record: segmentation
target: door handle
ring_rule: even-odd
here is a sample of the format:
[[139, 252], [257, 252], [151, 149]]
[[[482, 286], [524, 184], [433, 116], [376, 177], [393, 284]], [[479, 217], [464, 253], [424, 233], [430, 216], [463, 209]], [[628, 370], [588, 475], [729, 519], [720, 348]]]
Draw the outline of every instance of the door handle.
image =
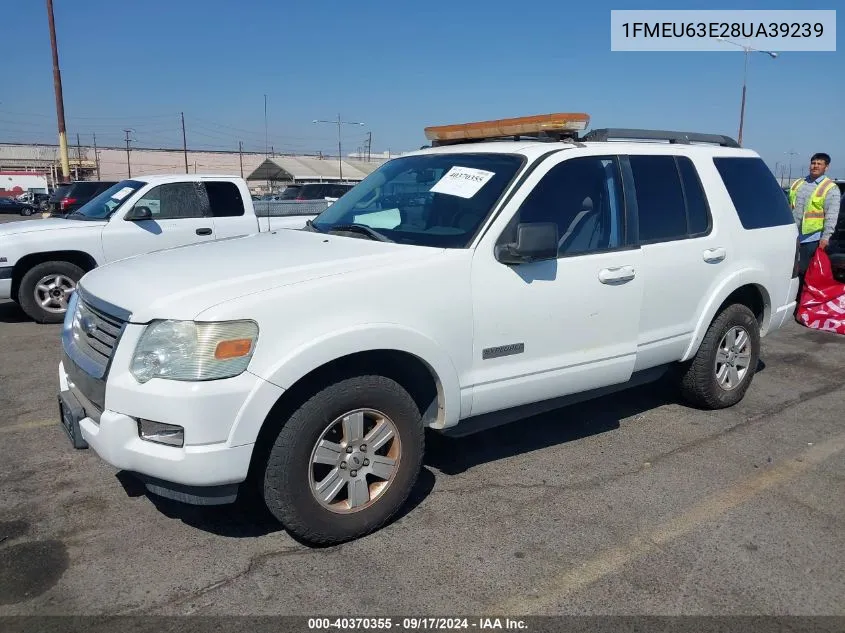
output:
[[212, 234], [212, 230], [211, 228], [203, 227], [205, 228], [200, 228], [196, 229], [196, 234], [199, 235], [210, 235]]
[[722, 247], [717, 247], [719, 248], [708, 249], [703, 252], [703, 258], [705, 262], [712, 263], [716, 263], [721, 261], [726, 258], [726, 249]]
[[635, 269], [631, 266], [623, 266], [619, 267], [607, 268], [601, 270], [598, 276], [601, 283], [608, 284], [624, 283], [635, 278]]

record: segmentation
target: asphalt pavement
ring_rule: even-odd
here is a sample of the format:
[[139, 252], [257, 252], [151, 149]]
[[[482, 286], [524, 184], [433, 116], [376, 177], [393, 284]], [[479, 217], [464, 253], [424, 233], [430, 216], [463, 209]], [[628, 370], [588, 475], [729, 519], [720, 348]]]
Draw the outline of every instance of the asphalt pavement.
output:
[[527, 419], [460, 440], [429, 435], [425, 469], [408, 505], [398, 519], [375, 534], [342, 546], [314, 549], [298, 544], [274, 523], [250, 524], [239, 506], [203, 508], [184, 506], [148, 495], [133, 479], [107, 465], [92, 451], [73, 450], [58, 422], [56, 397], [60, 326], [34, 324], [11, 302], [0, 302], [0, 499], [0, 615], [56, 614], [445, 615], [468, 614], [845, 615], [845, 336], [807, 330], [793, 323], [763, 341], [762, 364], [745, 399], [731, 410], [700, 412], [678, 402], [672, 389], [653, 386]]

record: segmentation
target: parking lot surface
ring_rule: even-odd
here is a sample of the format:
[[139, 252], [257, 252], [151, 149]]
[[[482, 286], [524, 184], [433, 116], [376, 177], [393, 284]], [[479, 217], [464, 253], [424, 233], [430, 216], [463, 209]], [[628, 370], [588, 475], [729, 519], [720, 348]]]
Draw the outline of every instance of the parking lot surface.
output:
[[150, 496], [129, 476], [115, 471], [90, 451], [73, 450], [57, 419], [56, 389], [60, 326], [32, 324], [12, 302], [0, 302], [0, 609], [0, 614], [239, 614], [344, 615], [703, 614], [845, 615], [845, 337], [807, 330], [793, 323], [764, 341], [761, 367], [744, 401], [732, 409], [705, 413], [681, 405], [672, 390], [653, 386], [527, 419], [460, 440], [429, 435], [426, 466], [407, 508], [395, 522], [366, 538], [336, 547], [313, 549], [299, 544], [273, 523], [250, 524], [239, 507], [187, 507]]

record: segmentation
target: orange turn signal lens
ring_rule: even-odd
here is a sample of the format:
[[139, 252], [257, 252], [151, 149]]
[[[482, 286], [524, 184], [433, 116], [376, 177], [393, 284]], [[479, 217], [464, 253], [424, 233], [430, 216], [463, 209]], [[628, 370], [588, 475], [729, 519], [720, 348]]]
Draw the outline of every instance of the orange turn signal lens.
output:
[[217, 344], [214, 355], [216, 360], [224, 360], [243, 357], [250, 353], [252, 345], [252, 339], [236, 339], [232, 340], [222, 341]]
[[514, 136], [528, 134], [536, 134], [540, 132], [582, 131], [586, 129], [590, 119], [589, 115], [585, 113], [555, 113], [549, 114], [460, 124], [426, 127], [424, 131], [427, 139], [440, 141]]

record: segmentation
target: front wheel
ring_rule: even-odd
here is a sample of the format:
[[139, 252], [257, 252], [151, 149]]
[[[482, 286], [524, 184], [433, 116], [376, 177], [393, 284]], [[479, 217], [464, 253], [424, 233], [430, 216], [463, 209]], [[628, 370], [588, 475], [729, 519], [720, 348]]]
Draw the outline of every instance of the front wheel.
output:
[[39, 323], [62, 323], [68, 306], [68, 301], [85, 271], [74, 264], [64, 261], [49, 261], [36, 265], [23, 275], [18, 292], [18, 303], [28, 316]]
[[326, 387], [303, 403], [282, 426], [269, 453], [263, 477], [263, 497], [268, 509], [291, 534], [304, 541], [317, 544], [335, 544], [363, 536], [378, 529], [393, 517], [407, 500], [421, 469], [424, 450], [424, 432], [419, 409], [406, 390], [392, 379], [375, 374], [346, 378]]
[[760, 356], [760, 342], [759, 325], [755, 316], [746, 305], [734, 304], [725, 308], [713, 321], [707, 331], [698, 351], [686, 368], [681, 379], [681, 391], [684, 398], [693, 405], [706, 409], [718, 409], [733, 406], [743, 398], [753, 379]]

